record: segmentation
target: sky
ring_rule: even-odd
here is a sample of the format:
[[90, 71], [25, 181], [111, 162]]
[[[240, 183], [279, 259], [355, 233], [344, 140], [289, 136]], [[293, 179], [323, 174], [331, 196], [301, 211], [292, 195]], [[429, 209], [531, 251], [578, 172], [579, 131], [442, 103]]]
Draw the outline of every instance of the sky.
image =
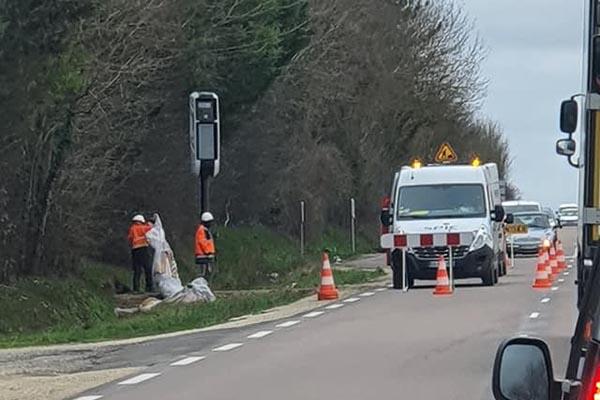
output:
[[502, 127], [508, 140], [513, 160], [510, 179], [520, 188], [524, 200], [536, 200], [556, 209], [560, 203], [575, 202], [577, 195], [577, 170], [569, 166], [566, 159], [555, 154], [555, 141], [566, 136], [560, 132], [558, 126], [560, 105], [561, 101], [581, 91], [583, 30], [584, 22], [584, 0], [458, 0], [473, 21], [476, 32], [483, 41], [487, 50], [487, 58], [482, 67], [482, 74], [489, 82], [487, 96], [480, 111], [481, 115], [498, 122]]

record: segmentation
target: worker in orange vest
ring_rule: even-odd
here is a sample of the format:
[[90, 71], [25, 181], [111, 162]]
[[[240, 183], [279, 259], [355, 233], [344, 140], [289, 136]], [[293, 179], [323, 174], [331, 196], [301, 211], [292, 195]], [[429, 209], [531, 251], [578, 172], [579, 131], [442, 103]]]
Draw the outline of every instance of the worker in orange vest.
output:
[[146, 291], [150, 293], [153, 289], [152, 276], [152, 267], [150, 261], [149, 244], [145, 234], [152, 229], [152, 224], [147, 222], [146, 221], [143, 215], [137, 214], [132, 219], [132, 223], [129, 229], [128, 236], [129, 244], [131, 248], [133, 275], [133, 290], [137, 292], [139, 291], [140, 282], [142, 270], [145, 276]]
[[213, 215], [209, 212], [204, 212], [201, 216], [201, 222], [196, 230], [195, 239], [195, 253], [196, 265], [198, 265], [200, 272], [200, 276], [209, 279], [213, 273], [215, 260], [215, 246], [213, 237], [209, 229], [214, 221]]

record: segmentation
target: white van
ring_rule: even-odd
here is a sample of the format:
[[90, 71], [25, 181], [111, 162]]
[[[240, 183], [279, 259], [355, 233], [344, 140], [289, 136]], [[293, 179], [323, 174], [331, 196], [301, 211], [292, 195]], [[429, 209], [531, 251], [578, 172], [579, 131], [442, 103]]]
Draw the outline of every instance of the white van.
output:
[[[454, 278], [480, 278], [485, 285], [493, 286], [498, 280], [498, 276], [505, 274], [504, 255], [504, 236], [502, 226], [504, 212], [502, 207], [497, 165], [492, 163], [479, 166], [428, 166], [420, 168], [404, 167], [395, 174], [392, 190], [390, 211], [387, 216], [382, 216], [382, 220], [391, 226], [389, 236], [408, 235], [451, 234], [456, 233], [469, 234], [473, 241], [453, 247]], [[409, 287], [413, 287], [415, 279], [424, 280], [432, 280], [436, 278], [436, 269], [438, 260], [441, 255], [448, 259], [449, 247], [433, 246], [415, 246], [407, 249], [407, 281]], [[401, 250], [394, 245], [385, 245], [391, 241], [385, 239], [382, 235], [382, 247], [391, 249], [391, 259], [394, 287], [401, 288], [403, 270]]]
[[577, 204], [573, 204], [569, 203], [570, 204], [561, 204], [559, 207], [558, 213], [560, 220], [561, 224], [565, 226], [577, 226], [579, 219], [578, 212], [578, 208]]

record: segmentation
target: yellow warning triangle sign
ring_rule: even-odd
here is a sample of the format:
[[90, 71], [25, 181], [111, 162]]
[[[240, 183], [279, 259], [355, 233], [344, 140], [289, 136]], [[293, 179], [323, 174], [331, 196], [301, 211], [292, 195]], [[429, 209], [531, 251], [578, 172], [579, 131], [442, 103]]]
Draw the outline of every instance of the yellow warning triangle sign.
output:
[[439, 148], [435, 156], [435, 161], [441, 163], [454, 162], [458, 160], [457, 154], [449, 143], [445, 142]]

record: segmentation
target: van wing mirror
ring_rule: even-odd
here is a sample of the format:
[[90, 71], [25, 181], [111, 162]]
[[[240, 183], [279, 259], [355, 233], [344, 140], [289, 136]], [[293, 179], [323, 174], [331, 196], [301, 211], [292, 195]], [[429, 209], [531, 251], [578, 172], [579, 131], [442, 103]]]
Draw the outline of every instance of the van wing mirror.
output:
[[381, 211], [380, 220], [382, 225], [386, 227], [387, 227], [391, 226], [392, 222], [392, 216], [389, 209], [385, 209]]
[[570, 157], [574, 155], [576, 151], [576, 142], [572, 139], [561, 139], [556, 142], [556, 150], [557, 154], [564, 156]]
[[519, 400], [523, 399], [538, 400], [548, 400], [559, 398], [560, 392], [560, 385], [554, 380], [550, 353], [547, 344], [540, 339], [519, 337], [505, 341], [499, 346], [494, 364], [493, 373], [492, 389], [496, 400]]
[[491, 216], [493, 221], [498, 222], [500, 222], [504, 221], [505, 215], [505, 213], [504, 208], [500, 205], [496, 205], [493, 210]]
[[570, 99], [562, 102], [561, 106], [560, 117], [560, 130], [565, 133], [570, 134], [574, 133], [576, 131], [578, 123], [578, 103], [574, 100]]
[[514, 222], [514, 215], [510, 213], [508, 214], [506, 214], [505, 221], [506, 224], [513, 224]]

